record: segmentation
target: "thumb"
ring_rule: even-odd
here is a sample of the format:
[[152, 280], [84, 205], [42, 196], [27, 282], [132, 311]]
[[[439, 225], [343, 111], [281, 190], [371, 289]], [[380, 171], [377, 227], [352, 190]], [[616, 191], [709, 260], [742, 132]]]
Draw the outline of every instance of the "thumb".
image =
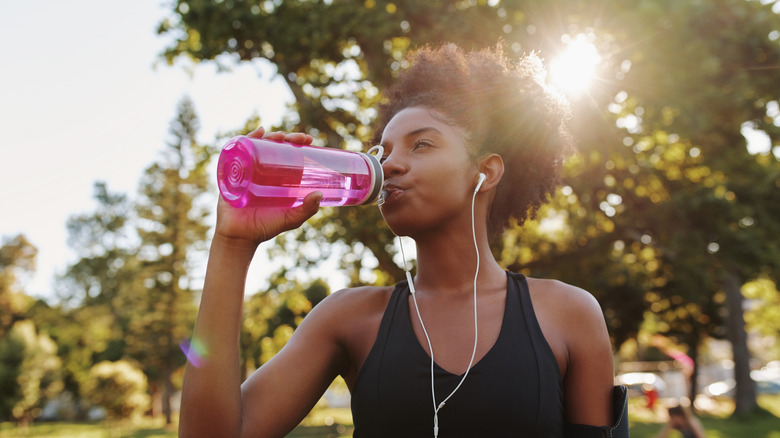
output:
[[321, 201], [323, 197], [322, 192], [316, 191], [309, 194], [304, 198], [303, 203], [299, 206], [289, 210], [288, 219], [293, 228], [297, 228], [310, 218], [317, 213]]
[[320, 191], [314, 191], [305, 197], [301, 206], [307, 215], [307, 219], [317, 213], [324, 194]]

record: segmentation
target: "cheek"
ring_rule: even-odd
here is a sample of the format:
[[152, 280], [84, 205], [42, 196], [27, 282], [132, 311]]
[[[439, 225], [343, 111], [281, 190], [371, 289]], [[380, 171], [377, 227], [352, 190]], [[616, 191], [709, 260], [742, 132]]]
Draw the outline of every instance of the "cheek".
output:
[[471, 192], [473, 192], [476, 182], [472, 181], [472, 177], [468, 167], [464, 166], [460, 166], [453, 168], [447, 168], [443, 166], [437, 171], [439, 172], [436, 176], [436, 183], [431, 185], [437, 191], [436, 195], [448, 198], [452, 202], [459, 204], [468, 198], [470, 199]]
[[434, 161], [427, 163], [415, 172], [420, 185], [427, 185], [439, 187], [443, 186], [447, 187], [451, 190], [468, 190], [469, 186], [473, 190], [476, 181], [472, 181], [476, 172], [475, 166], [464, 156], [458, 156]]

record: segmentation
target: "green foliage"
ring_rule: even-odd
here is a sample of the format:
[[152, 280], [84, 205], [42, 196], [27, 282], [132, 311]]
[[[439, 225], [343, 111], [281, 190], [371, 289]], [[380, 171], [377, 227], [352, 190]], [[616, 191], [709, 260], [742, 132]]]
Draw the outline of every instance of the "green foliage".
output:
[[21, 367], [24, 360], [25, 346], [24, 341], [19, 334], [14, 332], [10, 333], [0, 341], [0, 395], [0, 418], [8, 419], [12, 417], [13, 408], [19, 398], [21, 398], [21, 388], [18, 384], [17, 379], [21, 371]]
[[128, 298], [128, 303], [135, 315], [129, 320], [125, 336], [128, 354], [140, 362], [146, 374], [157, 383], [163, 394], [163, 410], [169, 424], [171, 413], [170, 399], [175, 389], [170, 376], [186, 362], [178, 343], [190, 337], [195, 317], [195, 268], [202, 268], [197, 262], [203, 255], [206, 237], [209, 227], [206, 220], [212, 208], [203, 204], [202, 196], [209, 191], [209, 180], [206, 169], [210, 156], [208, 148], [198, 144], [195, 137], [198, 129], [197, 117], [191, 100], [185, 97], [179, 104], [177, 116], [171, 124], [169, 132], [171, 139], [162, 151], [160, 160], [147, 168], [140, 182], [140, 198], [135, 205], [138, 218], [136, 230], [140, 239], [137, 257], [139, 262], [138, 279], [142, 282], [132, 296]]
[[149, 407], [150, 401], [147, 391], [147, 379], [143, 372], [131, 363], [126, 361], [109, 362], [103, 361], [93, 366], [89, 372], [89, 380], [83, 390], [92, 403], [105, 409], [109, 417], [113, 419], [123, 419], [141, 415]]
[[775, 283], [767, 278], [761, 278], [744, 284], [742, 292], [747, 302], [747, 307], [745, 318], [748, 330], [764, 336], [763, 349], [758, 354], [767, 360], [780, 357], [780, 313], [780, 296]]
[[[434, 2], [402, 1], [373, 1], [357, 2], [339, 0], [294, 2], [271, 1], [258, 4], [251, 2], [178, 1], [173, 10], [173, 15], [160, 24], [159, 32], [174, 37], [177, 41], [163, 54], [169, 61], [183, 54], [197, 60], [213, 60], [226, 67], [235, 62], [260, 58], [273, 63], [296, 99], [296, 111], [284, 124], [283, 129], [308, 131], [315, 137], [317, 143], [350, 149], [360, 149], [371, 137], [370, 125], [375, 115], [375, 107], [381, 99], [380, 88], [386, 86], [397, 72], [405, 66], [403, 55], [409, 47], [446, 41], [461, 43], [465, 47], [493, 46], [500, 37], [525, 34], [526, 16], [497, 6], [497, 2], [438, 1]], [[353, 286], [375, 278], [377, 284], [390, 284], [402, 277], [402, 272], [393, 260], [392, 234], [385, 226], [376, 207], [327, 209], [303, 228], [289, 234], [288, 239], [299, 244], [293, 251], [304, 268], [309, 262], [300, 249], [304, 242], [321, 250], [321, 257], [308, 257], [317, 261], [329, 256], [339, 259]], [[518, 43], [508, 46], [512, 53], [522, 53], [523, 45]], [[364, 269], [363, 263], [368, 260], [377, 265]]]
[[751, 300], [750, 310], [746, 316], [747, 321], [756, 331], [768, 336], [776, 336], [780, 331], [780, 295], [774, 282], [766, 278], [761, 278], [748, 283], [743, 286], [743, 294], [747, 300]]
[[26, 275], [32, 273], [35, 269], [35, 258], [38, 250], [22, 235], [18, 235], [12, 238], [3, 238], [2, 246], [0, 246], [0, 337], [4, 337], [16, 321], [21, 319], [31, 300], [23, 294], [21, 282]]
[[98, 206], [94, 212], [74, 216], [68, 221], [69, 243], [79, 257], [60, 280], [61, 307], [53, 308], [38, 304], [31, 315], [42, 322], [58, 343], [65, 367], [66, 386], [75, 394], [88, 385], [90, 368], [96, 363], [131, 358], [139, 363], [144, 373], [153, 381], [152, 392], [162, 394], [164, 411], [170, 420], [170, 397], [175, 390], [173, 375], [185, 362], [178, 343], [190, 335], [195, 313], [194, 286], [208, 228], [207, 218], [211, 206], [204, 205], [203, 195], [209, 188], [206, 167], [212, 151], [195, 141], [198, 123], [191, 101], [183, 98], [170, 130], [171, 138], [159, 161], [149, 166], [141, 181], [140, 200], [131, 203], [125, 194], [110, 192], [105, 183], [96, 182], [94, 198]]
[[311, 309], [329, 294], [329, 288], [322, 280], [316, 280], [307, 285], [302, 285], [296, 281], [288, 281], [280, 274], [272, 283], [268, 290], [259, 292], [249, 297], [244, 304], [242, 324], [240, 335], [240, 349], [243, 363], [242, 372], [249, 373], [269, 360], [287, 343], [293, 331]]
[[[60, 282], [60, 295], [63, 300], [71, 305], [119, 307], [123, 293], [123, 287], [132, 283], [131, 279], [135, 276], [133, 255], [136, 249], [130, 233], [129, 222], [132, 218], [132, 205], [125, 194], [109, 191], [107, 184], [99, 181], [95, 183], [93, 197], [97, 205], [96, 210], [91, 213], [71, 216], [67, 223], [69, 245], [80, 259], [70, 266]], [[117, 314], [117, 324], [122, 317]]]
[[57, 354], [57, 346], [46, 334], [39, 334], [33, 322], [29, 320], [15, 322], [6, 338], [0, 340], [0, 386], [3, 390], [0, 400], [0, 418], [14, 418], [21, 423], [25, 424], [40, 416], [43, 402], [54, 397], [62, 390], [61, 369], [61, 362]]
[[126, 354], [125, 335], [129, 322], [135, 317], [135, 309], [129, 306], [132, 297], [137, 294], [139, 264], [136, 256], [137, 244], [132, 233], [132, 204], [125, 194], [110, 191], [105, 182], [95, 182], [93, 196], [96, 206], [93, 212], [74, 215], [69, 218], [67, 224], [69, 245], [78, 258], [57, 281], [58, 292], [61, 302], [55, 308], [39, 301], [29, 312], [31, 318], [57, 342], [63, 363], [66, 390], [78, 395], [82, 387], [87, 383], [89, 370], [95, 363], [106, 360], [117, 361]]

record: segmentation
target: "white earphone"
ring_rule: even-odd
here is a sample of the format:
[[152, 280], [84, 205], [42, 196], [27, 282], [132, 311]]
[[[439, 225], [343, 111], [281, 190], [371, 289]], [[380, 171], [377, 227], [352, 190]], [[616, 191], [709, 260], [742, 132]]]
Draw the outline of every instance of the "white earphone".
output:
[[438, 422], [438, 412], [443, 408], [445, 404], [457, 391], [461, 387], [473, 365], [477, 349], [478, 341], [477, 296], [477, 282], [480, 264], [480, 257], [475, 228], [474, 208], [476, 195], [486, 179], [486, 175], [480, 172], [478, 181], [472, 197], [471, 220], [471, 227], [472, 235], [476, 256], [476, 269], [473, 284], [474, 334], [474, 344], [469, 364], [459, 383], [443, 401], [437, 403], [435, 390], [434, 367], [434, 354], [432, 344], [425, 325], [422, 318], [416, 298], [416, 291], [414, 285], [414, 281], [408, 268], [401, 239], [398, 239], [408, 286], [413, 300], [415, 309], [424, 335], [428, 344], [430, 355], [430, 360], [431, 392], [433, 405], [434, 417], [434, 421], [433, 434], [434, 438], [438, 438], [439, 427]]
[[480, 172], [479, 175], [479, 177], [477, 185], [475, 189], [475, 193], [479, 190], [486, 179], [486, 175], [485, 174]]

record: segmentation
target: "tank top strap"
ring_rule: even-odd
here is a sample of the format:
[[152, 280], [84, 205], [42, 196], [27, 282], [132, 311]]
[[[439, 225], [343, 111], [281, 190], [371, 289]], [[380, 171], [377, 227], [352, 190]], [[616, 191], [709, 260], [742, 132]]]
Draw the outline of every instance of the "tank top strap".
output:
[[[404, 316], [398, 314], [403, 303], [402, 297], [407, 297], [404, 292], [408, 290], [407, 281], [404, 280], [396, 284], [383, 315], [379, 328], [376, 339], [370, 351], [357, 375], [354, 386], [355, 388], [362, 387], [361, 393], [373, 394], [372, 399], [378, 396], [378, 389], [376, 386], [379, 381], [379, 376], [381, 375], [382, 367], [386, 362], [384, 359], [389, 337], [393, 331], [393, 325], [399, 323], [397, 316]], [[371, 386], [370, 390], [366, 391], [368, 386]], [[355, 396], [354, 391], [352, 396]]]
[[[375, 343], [374, 348], [385, 345], [388, 337], [392, 330], [392, 326], [396, 321], [396, 313], [403, 309], [403, 303], [402, 298], [406, 297], [406, 292], [408, 289], [407, 281], [404, 280], [396, 284], [382, 318]], [[379, 352], [380, 361], [383, 354]], [[404, 315], [397, 315], [403, 318]], [[371, 351], [369, 357], [373, 355]]]
[[563, 412], [563, 383], [559, 365], [552, 349], [544, 335], [536, 315], [531, 298], [529, 285], [525, 276], [519, 273], [507, 272], [513, 281], [508, 281], [508, 295], [512, 292], [512, 288], [516, 289], [515, 294], [519, 299], [525, 327], [534, 350], [537, 367], [540, 373], [540, 380], [547, 383], [539, 386], [539, 407], [550, 411]]
[[533, 339], [544, 339], [543, 333], [536, 317], [531, 298], [527, 279], [522, 273], [506, 272], [513, 281], [508, 282], [508, 294], [518, 297], [520, 306], [526, 326]]

